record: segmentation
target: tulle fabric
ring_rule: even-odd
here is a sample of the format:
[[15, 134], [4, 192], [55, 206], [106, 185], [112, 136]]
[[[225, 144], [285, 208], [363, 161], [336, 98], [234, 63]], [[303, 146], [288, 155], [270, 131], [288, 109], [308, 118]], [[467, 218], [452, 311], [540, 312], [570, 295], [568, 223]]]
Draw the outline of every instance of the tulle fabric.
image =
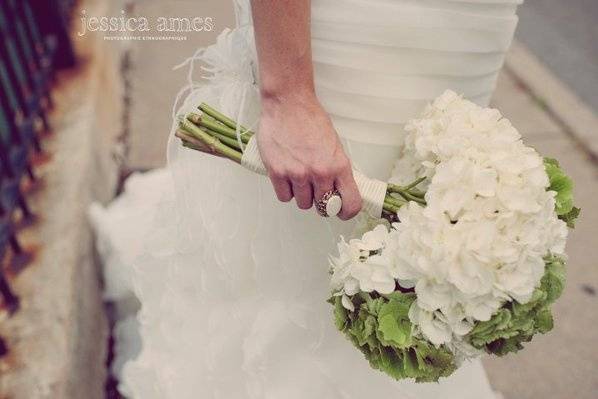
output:
[[[146, 175], [136, 176], [127, 186], [123, 197], [106, 210], [96, 207], [91, 212], [109, 274], [109, 298], [120, 304], [115, 370], [120, 380], [120, 392], [132, 398], [179, 398], [354, 399], [366, 397], [388, 397], [406, 399], [495, 399], [480, 362], [466, 363], [457, 373], [437, 384], [418, 384], [408, 381], [396, 381], [370, 368], [366, 360], [334, 327], [330, 305], [325, 302], [329, 294], [327, 256], [334, 252], [339, 234], [350, 235], [354, 224], [327, 220], [278, 202], [268, 181], [229, 162], [182, 148], [172, 134], [168, 147], [168, 168]], [[402, 125], [445, 89], [453, 88], [483, 104], [488, 102], [516, 23], [516, 0], [313, 0], [313, 47], [318, 95], [333, 120], [355, 167], [372, 178], [387, 179], [400, 148]], [[256, 127], [260, 109], [256, 77], [256, 59], [248, 1], [235, 1], [239, 28], [222, 33], [215, 45], [198, 51], [187, 63], [190, 81], [175, 105], [175, 116], [194, 110], [202, 100], [243, 122], [244, 126]], [[128, 243], [141, 241], [143, 248]]]

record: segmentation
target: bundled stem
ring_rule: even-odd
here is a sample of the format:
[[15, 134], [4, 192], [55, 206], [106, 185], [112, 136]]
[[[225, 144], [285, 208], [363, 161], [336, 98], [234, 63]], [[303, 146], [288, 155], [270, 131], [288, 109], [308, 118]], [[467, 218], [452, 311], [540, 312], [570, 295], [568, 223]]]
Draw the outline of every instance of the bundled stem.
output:
[[218, 138], [208, 132], [203, 130], [188, 119], [186, 119], [181, 122], [181, 129], [200, 141], [212, 152], [232, 160], [240, 164], [241, 163], [242, 153], [235, 149], [230, 147], [224, 143]]
[[[206, 104], [202, 103], [199, 107], [203, 114], [189, 113], [180, 124], [180, 128], [175, 135], [180, 138], [185, 147], [195, 150], [226, 158], [241, 164], [243, 152], [242, 145], [246, 145], [255, 133], [242, 126], [238, 126], [235, 121]], [[383, 217], [391, 221], [396, 221], [396, 212], [411, 200], [425, 206], [426, 202], [424, 198], [425, 192], [417, 189], [418, 185], [425, 181], [427, 177], [422, 177], [405, 186], [401, 186], [389, 183], [383, 207]], [[239, 128], [240, 134], [236, 136]]]
[[[237, 127], [237, 123], [233, 120], [225, 115], [216, 110], [207, 104], [202, 102], [199, 107], [200, 110], [214, 119], [220, 122], [224, 125], [236, 131]], [[246, 134], [244, 133], [250, 134], [252, 137], [254, 133], [250, 131], [246, 128], [241, 125], [240, 127], [241, 131], [241, 134]]]
[[[220, 123], [221, 122], [211, 117], [207, 118], [205, 116], [193, 113], [190, 113], [186, 118], [191, 121], [196, 125], [225, 137], [229, 138], [236, 141], [237, 139], [237, 135], [236, 130]], [[240, 134], [240, 138], [243, 143], [247, 144], [254, 133], [247, 131], [242, 131]]]

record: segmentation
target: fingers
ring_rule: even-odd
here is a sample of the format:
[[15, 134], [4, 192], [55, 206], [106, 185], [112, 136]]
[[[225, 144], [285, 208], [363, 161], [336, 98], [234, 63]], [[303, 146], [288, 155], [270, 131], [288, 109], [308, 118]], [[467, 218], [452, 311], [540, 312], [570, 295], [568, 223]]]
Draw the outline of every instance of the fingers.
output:
[[278, 200], [282, 202], [289, 202], [293, 197], [293, 193], [290, 182], [286, 178], [278, 177], [270, 175], [270, 179], [276, 193]]
[[303, 168], [295, 167], [291, 171], [283, 170], [279, 170], [275, 168], [270, 168], [269, 175], [278, 199], [283, 202], [288, 202], [294, 197], [299, 208], [305, 210], [310, 209], [313, 204], [313, 189], [307, 173]]
[[316, 171], [314, 174], [313, 180], [314, 200], [317, 201], [321, 200], [326, 193], [334, 189], [334, 177], [330, 174], [324, 172], [320, 172]]
[[339, 175], [336, 181], [336, 188], [341, 193], [342, 203], [342, 208], [338, 216], [341, 220], [348, 220], [354, 217], [361, 211], [362, 205], [362, 199], [352, 173], [352, 169], [347, 168]]
[[335, 167], [309, 169], [300, 165], [295, 165], [281, 170], [269, 168], [269, 175], [278, 199], [283, 202], [288, 202], [294, 197], [298, 207], [303, 210], [311, 209], [315, 201], [320, 200], [326, 193], [336, 188], [340, 192], [342, 199], [342, 208], [338, 216], [341, 220], [347, 220], [352, 218], [360, 212], [362, 205], [362, 200], [351, 169], [350, 162], [346, 158], [341, 162], [340, 160]]
[[293, 182], [292, 184], [293, 194], [295, 198], [298, 208], [305, 210], [310, 209], [313, 204], [313, 191], [312, 186], [308, 181], [307, 183], [301, 182]]

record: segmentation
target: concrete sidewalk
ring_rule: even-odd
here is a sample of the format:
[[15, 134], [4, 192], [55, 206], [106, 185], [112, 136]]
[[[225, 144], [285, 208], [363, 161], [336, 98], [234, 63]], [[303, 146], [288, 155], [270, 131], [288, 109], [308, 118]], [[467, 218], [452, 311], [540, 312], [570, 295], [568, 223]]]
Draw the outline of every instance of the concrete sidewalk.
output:
[[596, 239], [598, 220], [598, 211], [593, 207], [598, 194], [598, 178], [596, 165], [588, 156], [588, 149], [580, 146], [572, 131], [552, 116], [553, 111], [544, 107], [546, 101], [535, 97], [521, 82], [521, 77], [516, 75], [507, 67], [501, 77], [493, 103], [520, 129], [528, 144], [532, 145], [543, 155], [557, 158], [567, 172], [577, 184], [575, 190], [576, 204], [582, 208], [582, 218], [571, 235], [568, 245], [569, 260], [568, 271], [568, 283], [564, 295], [555, 307], [555, 329], [549, 334], [535, 338], [521, 353], [501, 358], [486, 358], [485, 363], [492, 385], [508, 399], [563, 399], [567, 398], [586, 399], [595, 399], [598, 392], [598, 379], [596, 371], [598, 367], [598, 298], [596, 293], [598, 289], [598, 269], [596, 265], [598, 250]]
[[[107, 374], [105, 366], [108, 342], [108, 321], [104, 311], [99, 264], [96, 259], [92, 233], [87, 218], [87, 209], [93, 201], [107, 202], [113, 198], [116, 188], [119, 165], [114, 159], [114, 145], [120, 133], [122, 100], [119, 47], [108, 46], [102, 39], [89, 35], [73, 43], [80, 62], [76, 68], [58, 73], [53, 93], [55, 107], [50, 117], [53, 133], [41, 141], [46, 161], [35, 165], [36, 182], [28, 190], [27, 200], [35, 216], [34, 220], [19, 230], [19, 239], [32, 261], [22, 270], [10, 267], [10, 283], [21, 300], [21, 309], [9, 318], [2, 319], [5, 314], [0, 311], [0, 335], [5, 338], [9, 351], [7, 355], [0, 357], [0, 399], [104, 398], [104, 387]], [[108, 4], [100, 0], [85, 0], [84, 5], [92, 13], [101, 15], [109, 12]]]
[[[583, 210], [582, 218], [570, 241], [569, 282], [563, 298], [556, 306], [556, 328], [551, 334], [535, 338], [521, 354], [484, 360], [492, 383], [507, 399], [561, 399], [573, 397], [577, 399], [595, 399], [598, 392], [598, 329], [598, 297], [596, 293], [598, 289], [598, 246], [595, 237], [598, 224], [598, 210], [592, 207], [598, 197], [598, 182], [597, 169], [589, 155], [598, 153], [598, 139], [593, 138], [596, 117], [561, 83], [542, 67], [523, 46], [515, 44], [500, 79], [493, 103], [519, 128], [528, 143], [536, 147], [543, 155], [556, 157], [577, 183], [576, 202]], [[215, 34], [202, 34], [189, 41], [175, 44], [171, 47], [143, 44], [135, 48], [131, 72], [132, 96], [130, 143], [128, 166], [132, 168], [147, 168], [161, 166], [164, 162], [164, 146], [171, 122], [170, 113], [171, 100], [185, 81], [185, 71], [172, 72], [171, 67], [194, 52], [197, 46], [209, 43], [215, 38]], [[232, 11], [213, 0], [203, 2], [202, 13], [217, 15], [217, 32], [233, 23]], [[166, 13], [173, 8], [156, 2], [139, 3], [139, 11], [145, 14]], [[191, 11], [195, 6], [188, 2], [177, 2], [177, 12]]]

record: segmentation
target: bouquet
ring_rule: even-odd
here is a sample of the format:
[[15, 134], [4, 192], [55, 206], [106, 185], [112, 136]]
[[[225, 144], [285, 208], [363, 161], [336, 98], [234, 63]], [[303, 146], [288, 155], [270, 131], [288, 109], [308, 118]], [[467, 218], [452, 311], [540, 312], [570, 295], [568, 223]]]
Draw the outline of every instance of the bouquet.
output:
[[[561, 294], [565, 283], [565, 240], [581, 210], [573, 206], [572, 183], [554, 159], [544, 159], [533, 149], [522, 142], [520, 134], [497, 110], [482, 108], [448, 90], [426, 108], [420, 117], [407, 124], [405, 143], [389, 183], [385, 184], [378, 215], [361, 224], [353, 240], [340, 239], [337, 256], [330, 257], [331, 298], [336, 326], [364, 354], [370, 365], [396, 379], [412, 378], [419, 382], [436, 381], [453, 373], [464, 360], [486, 353], [500, 356], [517, 351], [536, 334], [549, 332], [553, 326], [551, 306]], [[190, 114], [183, 119], [176, 134], [188, 148], [220, 156], [245, 165], [245, 149], [251, 146], [253, 133], [203, 103], [200, 114]], [[368, 183], [358, 182], [361, 191]], [[263, 168], [249, 168], [263, 173]]]

